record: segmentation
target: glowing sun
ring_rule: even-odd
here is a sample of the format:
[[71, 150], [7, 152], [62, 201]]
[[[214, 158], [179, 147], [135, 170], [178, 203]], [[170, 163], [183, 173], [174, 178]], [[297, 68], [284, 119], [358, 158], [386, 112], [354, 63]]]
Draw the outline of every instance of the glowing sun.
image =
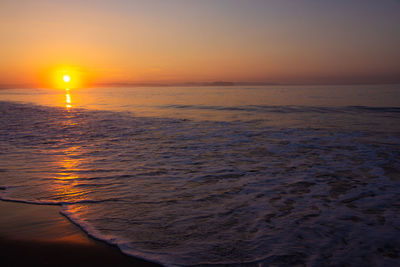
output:
[[71, 79], [69, 75], [64, 75], [63, 77], [63, 81], [67, 83], [70, 82]]

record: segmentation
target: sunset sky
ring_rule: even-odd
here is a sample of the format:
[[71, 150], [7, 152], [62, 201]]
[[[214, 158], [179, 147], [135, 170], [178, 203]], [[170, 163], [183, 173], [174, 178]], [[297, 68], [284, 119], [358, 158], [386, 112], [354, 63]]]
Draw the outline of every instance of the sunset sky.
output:
[[40, 87], [50, 87], [58, 72], [69, 71], [81, 78], [86, 85], [151, 82], [158, 83], [209, 82], [216, 81], [289, 83], [391, 83], [400, 82], [400, 1], [394, 0], [203, 0], [148, 0], [144, 1], [124, 0], [63, 1], [59, 0], [0, 0], [0, 85], [28, 85]]

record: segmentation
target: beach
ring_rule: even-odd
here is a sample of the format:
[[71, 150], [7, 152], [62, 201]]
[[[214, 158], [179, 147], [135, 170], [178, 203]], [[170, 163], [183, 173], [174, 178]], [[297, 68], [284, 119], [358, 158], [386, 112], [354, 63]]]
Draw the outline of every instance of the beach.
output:
[[76, 226], [59, 213], [60, 207], [56, 205], [37, 205], [4, 201], [0, 201], [0, 245], [1, 257], [0, 261], [2, 266], [28, 266], [32, 265], [41, 266], [159, 266], [159, 265], [135, 258], [122, 254], [118, 248], [93, 239], [88, 236]]

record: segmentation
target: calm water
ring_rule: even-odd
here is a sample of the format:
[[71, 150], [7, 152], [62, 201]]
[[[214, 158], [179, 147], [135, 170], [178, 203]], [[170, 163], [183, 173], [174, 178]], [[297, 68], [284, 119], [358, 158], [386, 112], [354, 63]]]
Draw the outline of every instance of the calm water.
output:
[[400, 263], [400, 86], [283, 87], [209, 87], [191, 88], [187, 87], [50, 90], [0, 90], [0, 198], [33, 203], [60, 204], [65, 215], [93, 236], [119, 246], [123, 252], [169, 265], [238, 264], [274, 266], [301, 265], [319, 266], [336, 265], [364, 266], [369, 265], [390, 266]]

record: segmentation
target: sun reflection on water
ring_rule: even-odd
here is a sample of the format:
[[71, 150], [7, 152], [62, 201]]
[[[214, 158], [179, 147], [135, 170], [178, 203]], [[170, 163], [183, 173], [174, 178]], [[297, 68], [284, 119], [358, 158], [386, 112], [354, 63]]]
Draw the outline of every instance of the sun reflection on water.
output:
[[84, 200], [87, 198], [84, 191], [75, 186], [79, 183], [79, 179], [82, 177], [78, 174], [81, 170], [82, 159], [79, 157], [81, 148], [82, 147], [78, 145], [69, 147], [63, 150], [63, 156], [57, 161], [59, 172], [55, 173], [54, 178], [54, 184], [53, 192], [57, 194], [60, 199], [69, 200]]
[[[65, 201], [80, 201], [88, 199], [87, 190], [86, 190], [78, 185], [82, 182], [82, 178], [85, 178], [85, 174], [82, 174], [83, 170], [82, 167], [85, 163], [85, 159], [81, 156], [84, 150], [85, 152], [85, 148], [75, 142], [69, 137], [65, 135], [54, 162], [56, 171], [52, 177], [52, 181], [50, 190], [56, 195], [56, 198]], [[63, 120], [60, 126], [64, 129], [69, 129], [77, 127], [77, 122], [73, 114], [68, 110], [71, 106], [71, 98], [68, 88], [65, 94], [65, 104], [68, 111], [65, 115], [65, 120]]]
[[57, 177], [53, 177], [58, 180], [64, 180], [62, 181], [77, 179], [75, 178], [79, 178], [79, 176], [73, 173], [80, 171], [79, 166], [81, 163], [81, 159], [75, 157], [80, 153], [76, 152], [80, 149], [80, 146], [73, 146], [64, 150], [64, 158], [62, 158], [59, 162], [60, 167], [62, 171], [57, 173]]
[[65, 100], [66, 104], [66, 108], [68, 109], [72, 107], [71, 102], [71, 97], [69, 92], [69, 88], [66, 88], [66, 96], [65, 94], [66, 98]]

